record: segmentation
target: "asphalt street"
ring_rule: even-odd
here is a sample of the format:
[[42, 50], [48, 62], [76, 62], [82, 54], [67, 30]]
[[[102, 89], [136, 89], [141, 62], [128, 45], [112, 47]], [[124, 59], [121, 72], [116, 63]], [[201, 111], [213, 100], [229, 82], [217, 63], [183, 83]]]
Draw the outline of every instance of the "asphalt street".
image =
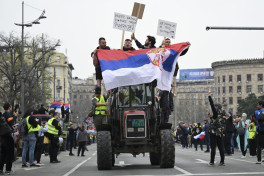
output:
[[128, 176], [133, 175], [133, 176], [138, 175], [142, 176], [145, 175], [182, 175], [186, 176], [191, 175], [199, 175], [203, 176], [210, 175], [244, 175], [242, 176], [251, 175], [264, 175], [264, 163], [260, 165], [255, 164], [257, 159], [254, 157], [250, 157], [247, 152], [247, 159], [240, 159], [241, 153], [236, 150], [234, 155], [226, 157], [226, 166], [217, 166], [220, 160], [219, 153], [216, 154], [216, 163], [215, 167], [211, 167], [207, 166], [210, 157], [210, 153], [205, 153], [199, 150], [195, 152], [194, 148], [186, 149], [182, 150], [180, 145], [176, 144], [176, 152], [175, 167], [170, 169], [162, 169], [158, 166], [150, 166], [149, 154], [143, 155], [139, 155], [135, 158], [130, 154], [123, 154], [119, 155], [112, 170], [104, 171], [98, 171], [96, 162], [97, 162], [96, 144], [94, 144], [89, 146], [89, 151], [85, 153], [86, 157], [76, 157], [77, 150], [74, 150], [75, 156], [69, 156], [67, 152], [61, 152], [57, 159], [63, 162], [56, 164], [49, 164], [49, 156], [42, 156], [42, 160], [43, 166], [36, 168], [21, 168], [21, 157], [14, 164], [13, 170], [16, 172], [16, 175], [27, 176], [86, 176], [90, 175], [93, 176], [122, 175]]

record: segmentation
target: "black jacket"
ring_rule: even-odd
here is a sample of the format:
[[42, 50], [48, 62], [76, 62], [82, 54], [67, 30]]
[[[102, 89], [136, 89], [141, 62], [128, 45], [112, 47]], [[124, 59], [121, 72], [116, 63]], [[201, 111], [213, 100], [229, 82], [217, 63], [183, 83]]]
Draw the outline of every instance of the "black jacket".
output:
[[136, 49], [132, 47], [130, 48], [123, 47], [123, 51], [132, 51]]
[[169, 102], [169, 91], [163, 90], [164, 91], [160, 91], [159, 95], [160, 99], [160, 108], [162, 108], [162, 110], [169, 110], [170, 109]]
[[233, 128], [233, 119], [232, 115], [224, 122], [226, 123], [225, 130], [226, 133], [233, 133], [234, 129]]
[[[138, 48], [145, 49], [147, 48], [143, 45], [137, 40], [135, 40], [135, 42]], [[151, 46], [150, 48], [157, 48], [155, 46]]]

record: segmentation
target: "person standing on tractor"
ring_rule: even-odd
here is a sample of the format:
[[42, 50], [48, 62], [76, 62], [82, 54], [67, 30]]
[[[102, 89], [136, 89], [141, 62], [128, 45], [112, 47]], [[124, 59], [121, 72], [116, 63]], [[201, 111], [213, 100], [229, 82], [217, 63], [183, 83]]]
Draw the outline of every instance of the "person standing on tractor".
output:
[[156, 41], [155, 37], [151, 36], [147, 36], [147, 38], [144, 45], [141, 44], [136, 38], [134, 33], [132, 33], [131, 38], [133, 40], [134, 40], [138, 48], [145, 49], [152, 48], [156, 48], [155, 45]]
[[96, 107], [95, 110], [95, 115], [93, 119], [97, 130], [102, 124], [107, 124], [106, 114], [108, 103], [106, 101], [109, 95], [108, 93], [106, 96], [101, 95], [101, 89], [100, 87], [96, 87], [95, 90], [95, 96], [92, 100], [92, 105]]
[[91, 54], [92, 59], [93, 57], [93, 64], [95, 68], [96, 76], [97, 86], [100, 87], [101, 87], [101, 83], [103, 78], [102, 75], [102, 73], [99, 61], [97, 55], [97, 49], [111, 50], [110, 49], [110, 47], [106, 45], [106, 41], [105, 38], [101, 37], [100, 39], [99, 37], [99, 45]]

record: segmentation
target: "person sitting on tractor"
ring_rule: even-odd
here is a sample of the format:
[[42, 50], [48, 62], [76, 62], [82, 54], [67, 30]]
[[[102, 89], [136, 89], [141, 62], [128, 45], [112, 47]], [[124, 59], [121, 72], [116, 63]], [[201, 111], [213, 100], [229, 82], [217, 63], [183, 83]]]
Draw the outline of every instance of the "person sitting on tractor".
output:
[[131, 89], [131, 96], [127, 96], [124, 100], [124, 104], [127, 105], [130, 103], [130, 98], [131, 100], [131, 104], [133, 105], [137, 105], [141, 104], [141, 100], [136, 96], [135, 92]]

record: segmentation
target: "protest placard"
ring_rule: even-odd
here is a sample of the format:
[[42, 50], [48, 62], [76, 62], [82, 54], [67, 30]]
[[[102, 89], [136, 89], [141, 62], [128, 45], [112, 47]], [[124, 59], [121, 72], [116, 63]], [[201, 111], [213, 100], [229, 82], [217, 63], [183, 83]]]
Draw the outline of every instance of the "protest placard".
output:
[[113, 28], [125, 31], [131, 32], [135, 32], [136, 25], [137, 21], [137, 18], [132, 16], [122, 14], [118, 13], [115, 13], [114, 15]]
[[158, 22], [157, 35], [158, 35], [169, 38], [175, 39], [175, 36], [177, 23], [167, 21], [163, 20], [158, 19], [160, 20]]

